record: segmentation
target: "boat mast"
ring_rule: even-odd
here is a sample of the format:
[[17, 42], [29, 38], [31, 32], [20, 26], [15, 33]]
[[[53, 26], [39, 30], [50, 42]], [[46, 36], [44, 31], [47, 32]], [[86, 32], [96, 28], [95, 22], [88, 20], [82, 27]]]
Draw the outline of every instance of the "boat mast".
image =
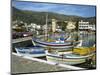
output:
[[47, 28], [48, 22], [48, 13], [46, 13], [46, 19], [45, 30], [45, 38], [47, 41], [48, 35], [47, 29], [49, 28]]
[[75, 41], [79, 41], [79, 34], [80, 36], [79, 31], [79, 27], [78, 22], [77, 20], [75, 26], [76, 24], [76, 26], [74, 35], [76, 39], [75, 40]]

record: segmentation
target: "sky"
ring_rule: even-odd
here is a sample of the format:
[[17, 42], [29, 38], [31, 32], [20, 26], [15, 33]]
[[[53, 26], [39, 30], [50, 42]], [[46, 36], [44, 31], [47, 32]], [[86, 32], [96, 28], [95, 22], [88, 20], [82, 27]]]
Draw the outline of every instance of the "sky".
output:
[[27, 2], [17, 1], [13, 0], [12, 2], [12, 6], [13, 6], [19, 9], [24, 10], [38, 11], [41, 12], [52, 12], [61, 14], [70, 15], [74, 15], [84, 17], [92, 17], [96, 16], [96, 7], [95, 6], [83, 5], [79, 5], [65, 4], [61, 4], [47, 3], [32, 2]]

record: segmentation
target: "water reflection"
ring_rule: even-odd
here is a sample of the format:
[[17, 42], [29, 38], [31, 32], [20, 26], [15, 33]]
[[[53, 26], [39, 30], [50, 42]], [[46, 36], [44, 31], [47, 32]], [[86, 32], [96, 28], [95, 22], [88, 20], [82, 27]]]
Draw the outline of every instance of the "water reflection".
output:
[[84, 33], [80, 34], [80, 39], [84, 40], [83, 41], [82, 45], [87, 47], [94, 46], [92, 45], [96, 44], [96, 34], [94, 33]]

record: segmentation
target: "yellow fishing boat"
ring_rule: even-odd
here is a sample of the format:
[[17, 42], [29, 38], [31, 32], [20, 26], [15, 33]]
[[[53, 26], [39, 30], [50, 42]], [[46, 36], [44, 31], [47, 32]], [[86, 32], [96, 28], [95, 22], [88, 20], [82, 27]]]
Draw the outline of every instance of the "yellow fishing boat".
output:
[[80, 48], [75, 48], [72, 50], [65, 50], [67, 51], [63, 50], [65, 51], [60, 50], [62, 51], [57, 50], [53, 50], [49, 48], [48, 52], [47, 50], [46, 53], [46, 57], [48, 61], [59, 63], [71, 65], [80, 64], [86, 62], [87, 59], [92, 58], [95, 54], [95, 47], [89, 47], [91, 48], [85, 47], [78, 47]]
[[87, 55], [92, 53], [95, 52], [96, 48], [95, 50], [95, 47], [89, 47], [91, 48], [87, 47], [82, 47], [78, 48], [74, 48], [73, 51], [74, 54], [83, 55]]

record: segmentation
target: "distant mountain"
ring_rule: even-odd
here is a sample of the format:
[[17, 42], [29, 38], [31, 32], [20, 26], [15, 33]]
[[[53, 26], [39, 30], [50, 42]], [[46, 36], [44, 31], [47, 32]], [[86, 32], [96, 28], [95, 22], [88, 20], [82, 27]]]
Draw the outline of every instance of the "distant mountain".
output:
[[32, 23], [41, 24], [41, 25], [45, 24], [46, 17], [46, 13], [48, 13], [48, 21], [51, 21], [51, 19], [56, 19], [60, 22], [61, 21], [67, 21], [71, 20], [74, 21], [78, 21], [83, 20], [84, 21], [88, 21], [92, 24], [95, 24], [96, 22], [96, 17], [85, 17], [87, 18], [84, 17], [72, 15], [67, 15], [61, 14], [50, 12], [38, 12], [34, 11], [20, 10], [14, 7], [12, 7], [12, 21], [16, 20], [20, 20], [26, 23]]

